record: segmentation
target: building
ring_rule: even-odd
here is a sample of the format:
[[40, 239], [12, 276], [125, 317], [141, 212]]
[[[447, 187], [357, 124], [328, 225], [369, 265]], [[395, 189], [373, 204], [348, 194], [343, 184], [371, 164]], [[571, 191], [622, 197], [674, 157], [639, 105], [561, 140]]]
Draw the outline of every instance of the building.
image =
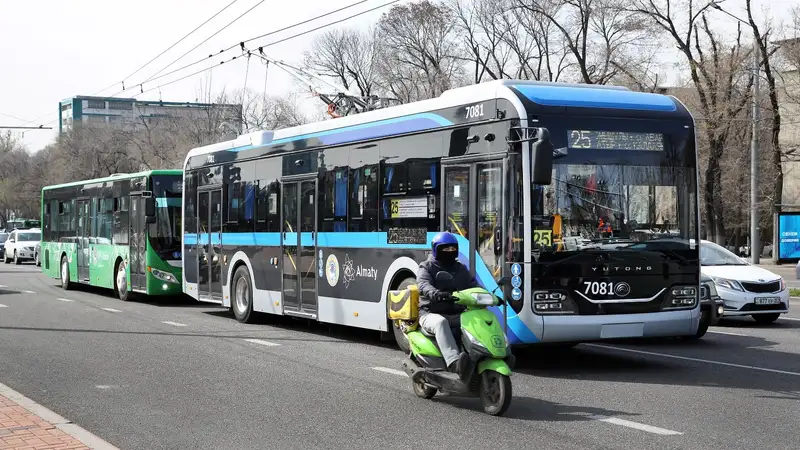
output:
[[61, 101], [59, 105], [59, 134], [67, 131], [78, 124], [102, 124], [132, 128], [166, 119], [214, 120], [221, 124], [225, 123], [239, 134], [242, 128], [242, 105], [138, 100], [133, 98], [100, 97], [86, 96], [77, 96]]

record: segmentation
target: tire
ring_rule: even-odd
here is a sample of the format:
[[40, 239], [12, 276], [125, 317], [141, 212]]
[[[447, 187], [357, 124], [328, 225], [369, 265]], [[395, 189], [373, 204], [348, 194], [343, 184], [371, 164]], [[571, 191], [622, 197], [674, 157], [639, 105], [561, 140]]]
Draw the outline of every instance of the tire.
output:
[[501, 416], [506, 412], [510, 405], [512, 397], [512, 387], [510, 377], [501, 374], [492, 370], [485, 370], [481, 376], [480, 396], [483, 406], [484, 412], [490, 415], [497, 416]]
[[14, 256], [14, 264], [17, 265], [21, 265], [22, 261], [19, 259], [18, 254], [15, 249]]
[[707, 332], [709, 328], [709, 322], [707, 321], [701, 321], [699, 325], [698, 329], [696, 333], [692, 338], [696, 340], [702, 338]]
[[241, 265], [235, 272], [231, 282], [231, 308], [237, 321], [244, 323], [252, 323], [255, 319], [255, 315], [253, 311], [253, 292], [250, 275], [249, 271], [245, 265]]
[[[397, 325], [395, 321], [389, 321], [395, 341], [400, 350], [406, 354], [410, 353], [410, 345], [407, 338], [405, 334]], [[416, 282], [415, 278], [410, 277], [405, 279], [400, 283], [396, 289], [399, 290], [407, 288], [410, 285]], [[387, 312], [388, 310], [388, 303], [387, 305]]]
[[62, 256], [60, 265], [61, 283], [62, 289], [69, 290], [71, 287], [69, 268], [68, 261], [66, 255]]
[[40, 255], [41, 254], [37, 253], [35, 255], [35, 265], [38, 267], [42, 266], [41, 265]]
[[437, 392], [437, 388], [429, 387], [424, 385], [421, 380], [417, 381], [412, 380], [412, 387], [416, 395], [421, 398], [426, 399], [430, 399], [434, 397]]
[[780, 317], [780, 313], [773, 313], [769, 314], [752, 315], [753, 319], [759, 324], [770, 324], [776, 321]]
[[117, 293], [118, 297], [121, 301], [127, 301], [131, 299], [131, 294], [129, 290], [128, 291], [127, 280], [126, 265], [124, 261], [120, 261], [116, 268], [114, 276], [115, 284], [115, 289]]

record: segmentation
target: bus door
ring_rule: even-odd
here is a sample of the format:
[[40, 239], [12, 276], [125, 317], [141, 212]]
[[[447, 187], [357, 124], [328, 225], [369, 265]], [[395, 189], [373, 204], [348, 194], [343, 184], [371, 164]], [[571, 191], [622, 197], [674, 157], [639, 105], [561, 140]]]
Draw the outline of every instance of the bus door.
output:
[[200, 191], [198, 195], [197, 222], [198, 226], [197, 235], [197, 245], [199, 284], [199, 299], [210, 300], [218, 303], [222, 302], [222, 263], [221, 256], [222, 250], [221, 246], [222, 218], [222, 189], [217, 189]]
[[76, 203], [78, 215], [78, 219], [76, 231], [77, 267], [79, 281], [85, 282], [89, 282], [89, 254], [90, 250], [89, 246], [90, 224], [90, 201], [87, 199], [78, 199]]
[[316, 240], [317, 178], [294, 179], [282, 179], [282, 271], [283, 275], [282, 288], [284, 313], [288, 315], [297, 315], [316, 319], [317, 315], [317, 285]]
[[[441, 198], [442, 204], [442, 229], [464, 238], [459, 248], [461, 254], [469, 257], [469, 267], [472, 273], [476, 275], [485, 287], [491, 290], [495, 287], [494, 281], [498, 281], [503, 275], [508, 227], [506, 223], [507, 208], [506, 204], [508, 196], [504, 196], [507, 163], [506, 159], [488, 159], [484, 157], [477, 159], [460, 158], [442, 161], [443, 180]], [[465, 248], [463, 241], [469, 242], [469, 248]]]
[[145, 198], [140, 194], [136, 195], [130, 195], [129, 218], [129, 271], [131, 287], [133, 291], [145, 292], [147, 288], [146, 281], [146, 252], [147, 246], [146, 237]]

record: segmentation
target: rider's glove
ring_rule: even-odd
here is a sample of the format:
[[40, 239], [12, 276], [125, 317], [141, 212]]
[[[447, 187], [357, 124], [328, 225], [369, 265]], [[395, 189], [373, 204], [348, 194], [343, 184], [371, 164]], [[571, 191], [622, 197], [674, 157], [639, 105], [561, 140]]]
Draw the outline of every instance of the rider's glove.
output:
[[444, 291], [439, 291], [437, 294], [437, 300], [443, 302], [447, 301], [451, 301], [453, 297], [451, 292]]

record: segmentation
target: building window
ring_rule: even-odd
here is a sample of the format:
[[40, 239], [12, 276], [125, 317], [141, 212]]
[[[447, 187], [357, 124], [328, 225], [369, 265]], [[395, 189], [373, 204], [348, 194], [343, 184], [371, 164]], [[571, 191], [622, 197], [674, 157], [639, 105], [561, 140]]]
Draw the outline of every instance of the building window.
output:
[[112, 110], [132, 110], [133, 106], [132, 102], [125, 102], [109, 101], [109, 109]]
[[61, 107], [61, 111], [68, 111], [72, 109], [72, 104], [70, 103], [66, 103], [68, 104], [62, 104]]
[[87, 103], [87, 108], [94, 109], [105, 109], [106, 105], [106, 104], [105, 100], [88, 100]]

